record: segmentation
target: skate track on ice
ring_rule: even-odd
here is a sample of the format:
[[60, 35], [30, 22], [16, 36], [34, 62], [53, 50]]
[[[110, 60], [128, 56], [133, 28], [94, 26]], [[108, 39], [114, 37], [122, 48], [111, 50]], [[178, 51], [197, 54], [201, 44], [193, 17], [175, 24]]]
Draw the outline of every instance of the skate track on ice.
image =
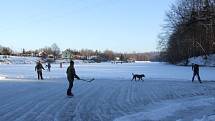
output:
[[171, 121], [175, 120], [184, 121], [191, 121], [195, 119], [200, 119], [205, 116], [214, 115], [215, 103], [215, 82], [207, 81], [200, 85], [198, 82], [192, 83], [188, 80], [174, 80], [150, 78], [146, 78], [144, 82], [132, 82], [128, 79], [100, 78], [91, 83], [87, 83], [82, 81], [75, 81], [73, 92], [75, 95], [72, 99], [65, 96], [67, 85], [66, 78], [56, 78], [39, 81], [35, 79], [3, 79], [0, 80], [0, 121], [143, 121], [152, 120]]
[[[187, 119], [191, 118], [202, 111], [207, 114], [204, 110], [200, 110], [202, 107], [211, 109], [215, 107], [215, 101], [214, 97], [215, 87], [211, 87], [212, 83], [198, 84], [192, 84], [188, 82], [181, 82], [165, 81], [159, 82], [152, 80], [147, 80], [144, 82], [133, 82], [121, 80], [97, 80], [92, 83], [76, 82], [75, 84], [74, 91], [75, 97], [71, 98], [67, 98], [65, 95], [65, 83], [63, 83], [64, 79], [60, 79], [58, 80], [48, 80], [44, 82], [25, 82], [19, 83], [13, 82], [1, 82], [0, 87], [0, 120], [3, 121], [101, 121], [120, 120], [120, 117], [146, 111], [147, 112], [154, 108], [158, 108], [160, 107], [159, 103], [166, 102], [173, 103], [173, 108], [175, 107], [173, 99], [177, 102], [183, 100], [182, 104], [186, 105], [186, 99], [190, 101], [195, 101], [199, 99], [201, 102], [203, 96], [205, 97], [204, 104], [200, 103], [200, 105], [194, 106], [188, 105], [194, 110], [190, 111], [185, 107], [169, 114], [163, 114], [165, 115], [160, 117], [166, 119], [169, 115], [168, 119], [175, 120], [186, 117]], [[153, 115], [159, 115], [163, 112], [156, 112], [159, 114], [150, 114], [152, 117], [141, 118], [141, 120], [160, 120], [153, 117]], [[184, 109], [188, 114], [183, 114]]]

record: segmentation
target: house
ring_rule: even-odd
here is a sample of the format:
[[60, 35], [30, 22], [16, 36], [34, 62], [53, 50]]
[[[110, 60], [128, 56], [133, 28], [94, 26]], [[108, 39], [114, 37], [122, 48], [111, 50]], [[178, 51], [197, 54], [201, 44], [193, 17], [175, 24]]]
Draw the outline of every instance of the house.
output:
[[40, 53], [39, 51], [39, 57], [46, 58], [48, 57], [48, 55], [45, 51], [41, 51]]
[[135, 59], [133, 58], [129, 58], [125, 61], [128, 63], [135, 63]]

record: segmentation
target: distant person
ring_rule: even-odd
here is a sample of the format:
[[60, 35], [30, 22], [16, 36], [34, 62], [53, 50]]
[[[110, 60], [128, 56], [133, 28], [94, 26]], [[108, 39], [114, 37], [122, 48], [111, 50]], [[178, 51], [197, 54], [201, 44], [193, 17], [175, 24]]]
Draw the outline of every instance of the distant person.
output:
[[60, 68], [62, 68], [62, 62], [60, 62]]
[[195, 76], [199, 77], [198, 78], [198, 80], [201, 84], [202, 83], [200, 78], [199, 71], [199, 65], [197, 64], [192, 64], [192, 68], [193, 74], [192, 83], [194, 80]]
[[66, 72], [67, 74], [67, 79], [69, 83], [69, 86], [67, 90], [67, 95], [70, 96], [74, 96], [72, 92], [73, 85], [74, 79], [75, 78], [77, 78], [79, 80], [80, 79], [76, 74], [74, 66], [74, 62], [72, 61], [70, 61], [70, 63], [69, 67], [68, 67]]
[[39, 81], [39, 79], [43, 80], [42, 70], [45, 70], [41, 63], [39, 62], [41, 61], [37, 62], [37, 63], [35, 67], [35, 71], [37, 71], [38, 79]]
[[50, 72], [51, 66], [50, 62], [47, 62], [49, 63], [45, 66], [47, 67], [49, 72]]

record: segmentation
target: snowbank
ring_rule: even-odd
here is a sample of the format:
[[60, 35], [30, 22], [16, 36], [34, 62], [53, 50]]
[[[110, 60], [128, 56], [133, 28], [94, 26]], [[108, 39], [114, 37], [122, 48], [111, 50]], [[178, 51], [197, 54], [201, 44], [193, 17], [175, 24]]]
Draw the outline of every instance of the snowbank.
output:
[[0, 75], [0, 80], [3, 79], [7, 78], [6, 77], [2, 75]]
[[[208, 56], [206, 60], [204, 56], [193, 57], [188, 59], [188, 64], [187, 65], [190, 65], [188, 66], [192, 65], [192, 63], [198, 64], [202, 66], [215, 66], [215, 54], [212, 54]], [[178, 65], [186, 65], [186, 63], [186, 61], [183, 61], [177, 64]]]
[[14, 56], [8, 56], [0, 55], [0, 64], [33, 64], [37, 61], [40, 59], [37, 57], [28, 57]]
[[[35, 62], [38, 62], [36, 61], [41, 60], [43, 62], [41, 59], [42, 58], [36, 57], [30, 57], [14, 56], [10, 56], [0, 55], [0, 64], [35, 64]], [[60, 59], [58, 60], [57, 60], [53, 63], [57, 64], [64, 63], [69, 63], [70, 61], [70, 59]], [[76, 64], [91, 63], [88, 61], [78, 60], [74, 60], [74, 61]]]

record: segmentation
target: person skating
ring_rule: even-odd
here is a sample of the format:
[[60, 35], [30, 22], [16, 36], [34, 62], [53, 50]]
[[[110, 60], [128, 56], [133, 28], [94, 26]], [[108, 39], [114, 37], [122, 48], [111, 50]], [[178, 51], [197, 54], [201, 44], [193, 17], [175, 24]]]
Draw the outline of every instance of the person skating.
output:
[[37, 71], [38, 79], [39, 81], [39, 79], [43, 80], [42, 70], [45, 70], [41, 63], [39, 62], [41, 61], [37, 62], [37, 63], [35, 67], [35, 71]]
[[200, 80], [199, 69], [199, 65], [197, 64], [192, 64], [192, 69], [193, 73], [192, 82], [194, 81], [195, 76], [199, 77], [198, 78], [198, 80], [201, 84], [202, 83], [201, 78]]
[[50, 72], [51, 66], [50, 62], [47, 62], [49, 63], [45, 66], [47, 67], [49, 72]]
[[74, 66], [74, 62], [72, 61], [70, 61], [70, 65], [67, 69], [66, 74], [67, 72], [67, 79], [69, 83], [69, 86], [67, 90], [67, 95], [70, 96], [74, 96], [72, 92], [73, 85], [74, 79], [75, 78], [77, 78], [79, 81], [80, 77], [79, 79], [78, 74], [77, 76], [75, 70]]

